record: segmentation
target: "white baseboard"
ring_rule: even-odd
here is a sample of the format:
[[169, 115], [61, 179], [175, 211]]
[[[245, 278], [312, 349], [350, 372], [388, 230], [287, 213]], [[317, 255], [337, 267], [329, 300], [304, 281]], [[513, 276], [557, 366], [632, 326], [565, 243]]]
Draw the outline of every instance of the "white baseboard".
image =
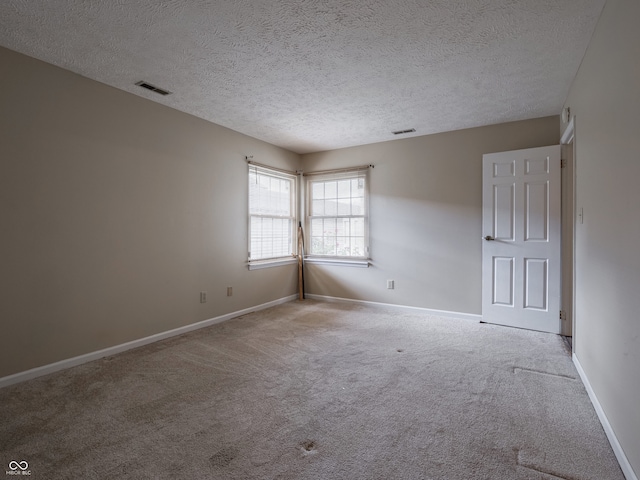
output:
[[573, 361], [601, 423], [619, 463], [624, 475], [627, 480], [638, 480], [638, 479], [619, 442], [607, 418], [605, 413], [596, 396], [591, 386], [587, 376], [582, 367], [575, 353], [572, 356]]
[[328, 296], [312, 294], [305, 294], [305, 298], [313, 299], [332, 302], [339, 302], [354, 303], [392, 308], [408, 311], [418, 311], [436, 316], [468, 320], [479, 322], [483, 316], [480, 315], [439, 310], [426, 308], [376, 302]]
[[0, 388], [4, 387], [69, 368], [149, 344], [155, 342], [220, 323], [249, 313], [261, 310], [297, 299], [298, 295], [296, 294], [256, 306], [237, 311], [153, 335], [118, 345], [35, 368], [0, 378]]

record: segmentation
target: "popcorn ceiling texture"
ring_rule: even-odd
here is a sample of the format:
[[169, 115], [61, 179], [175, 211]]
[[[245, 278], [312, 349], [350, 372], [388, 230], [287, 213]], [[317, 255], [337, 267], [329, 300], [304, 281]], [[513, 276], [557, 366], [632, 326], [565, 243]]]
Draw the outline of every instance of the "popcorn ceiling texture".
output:
[[[0, 4], [0, 45], [299, 153], [324, 150], [394, 139], [391, 131], [415, 128], [414, 136], [504, 122], [559, 114], [589, 41], [605, 0], [429, 0], [270, 0], [166, 1], [82, 0], [3, 0]], [[173, 92], [165, 98], [133, 85], [141, 79]]]

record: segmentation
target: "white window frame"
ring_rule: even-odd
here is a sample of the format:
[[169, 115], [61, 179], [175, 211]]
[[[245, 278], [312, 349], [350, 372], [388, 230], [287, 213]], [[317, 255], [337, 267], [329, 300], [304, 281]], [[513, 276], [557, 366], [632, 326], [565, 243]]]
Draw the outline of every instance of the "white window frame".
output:
[[[368, 267], [370, 258], [369, 239], [369, 176], [367, 170], [360, 169], [350, 171], [338, 172], [316, 173], [305, 175], [305, 209], [307, 213], [305, 224], [305, 262], [310, 263], [315, 263], [340, 266]], [[334, 218], [338, 219], [353, 218], [364, 218], [364, 250], [363, 255], [356, 256], [352, 255], [333, 255], [313, 253], [313, 236], [312, 221], [321, 218]], [[344, 214], [326, 215], [318, 215], [313, 208], [313, 184], [319, 182], [327, 182], [343, 180], [360, 179], [364, 180], [363, 215]]]
[[[279, 266], [297, 262], [297, 223], [298, 216], [297, 211], [298, 199], [297, 176], [294, 174], [260, 165], [253, 164], [249, 164], [248, 177], [248, 266], [250, 270]], [[290, 220], [290, 245], [289, 247], [290, 253], [271, 257], [255, 256], [252, 257], [252, 241], [253, 237], [252, 226], [254, 218], [286, 219]], [[265, 176], [289, 181], [291, 186], [289, 194], [290, 210], [290, 215], [265, 214], [252, 211], [251, 192], [251, 183], [257, 179], [255, 176]]]

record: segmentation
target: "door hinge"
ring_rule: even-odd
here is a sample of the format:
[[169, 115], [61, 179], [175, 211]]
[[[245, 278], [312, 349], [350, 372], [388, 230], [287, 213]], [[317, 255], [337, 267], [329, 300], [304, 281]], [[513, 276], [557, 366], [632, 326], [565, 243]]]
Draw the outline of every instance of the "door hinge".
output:
[[566, 168], [567, 164], [567, 160], [565, 159], [561, 159], [561, 168]]
[[566, 319], [566, 315], [564, 311], [560, 310], [559, 314], [559, 318], [562, 320], [565, 320]]

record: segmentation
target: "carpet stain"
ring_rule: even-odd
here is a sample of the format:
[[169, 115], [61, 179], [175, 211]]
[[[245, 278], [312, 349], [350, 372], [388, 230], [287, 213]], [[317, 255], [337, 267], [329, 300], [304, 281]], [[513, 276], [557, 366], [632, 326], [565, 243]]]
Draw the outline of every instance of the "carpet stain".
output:
[[536, 374], [555, 377], [563, 378], [572, 380], [576, 380], [576, 378], [572, 376], [547, 372], [539, 370], [520, 367], [513, 367], [513, 373], [524, 372], [534, 373]]
[[316, 443], [315, 442], [310, 440], [306, 440], [299, 445], [302, 450], [304, 455], [308, 455], [317, 453], [316, 447]]
[[404, 349], [397, 349], [397, 352], [400, 353], [404, 352]]
[[226, 467], [236, 458], [238, 454], [238, 450], [233, 447], [225, 447], [219, 451], [209, 458], [211, 464], [215, 467]]

